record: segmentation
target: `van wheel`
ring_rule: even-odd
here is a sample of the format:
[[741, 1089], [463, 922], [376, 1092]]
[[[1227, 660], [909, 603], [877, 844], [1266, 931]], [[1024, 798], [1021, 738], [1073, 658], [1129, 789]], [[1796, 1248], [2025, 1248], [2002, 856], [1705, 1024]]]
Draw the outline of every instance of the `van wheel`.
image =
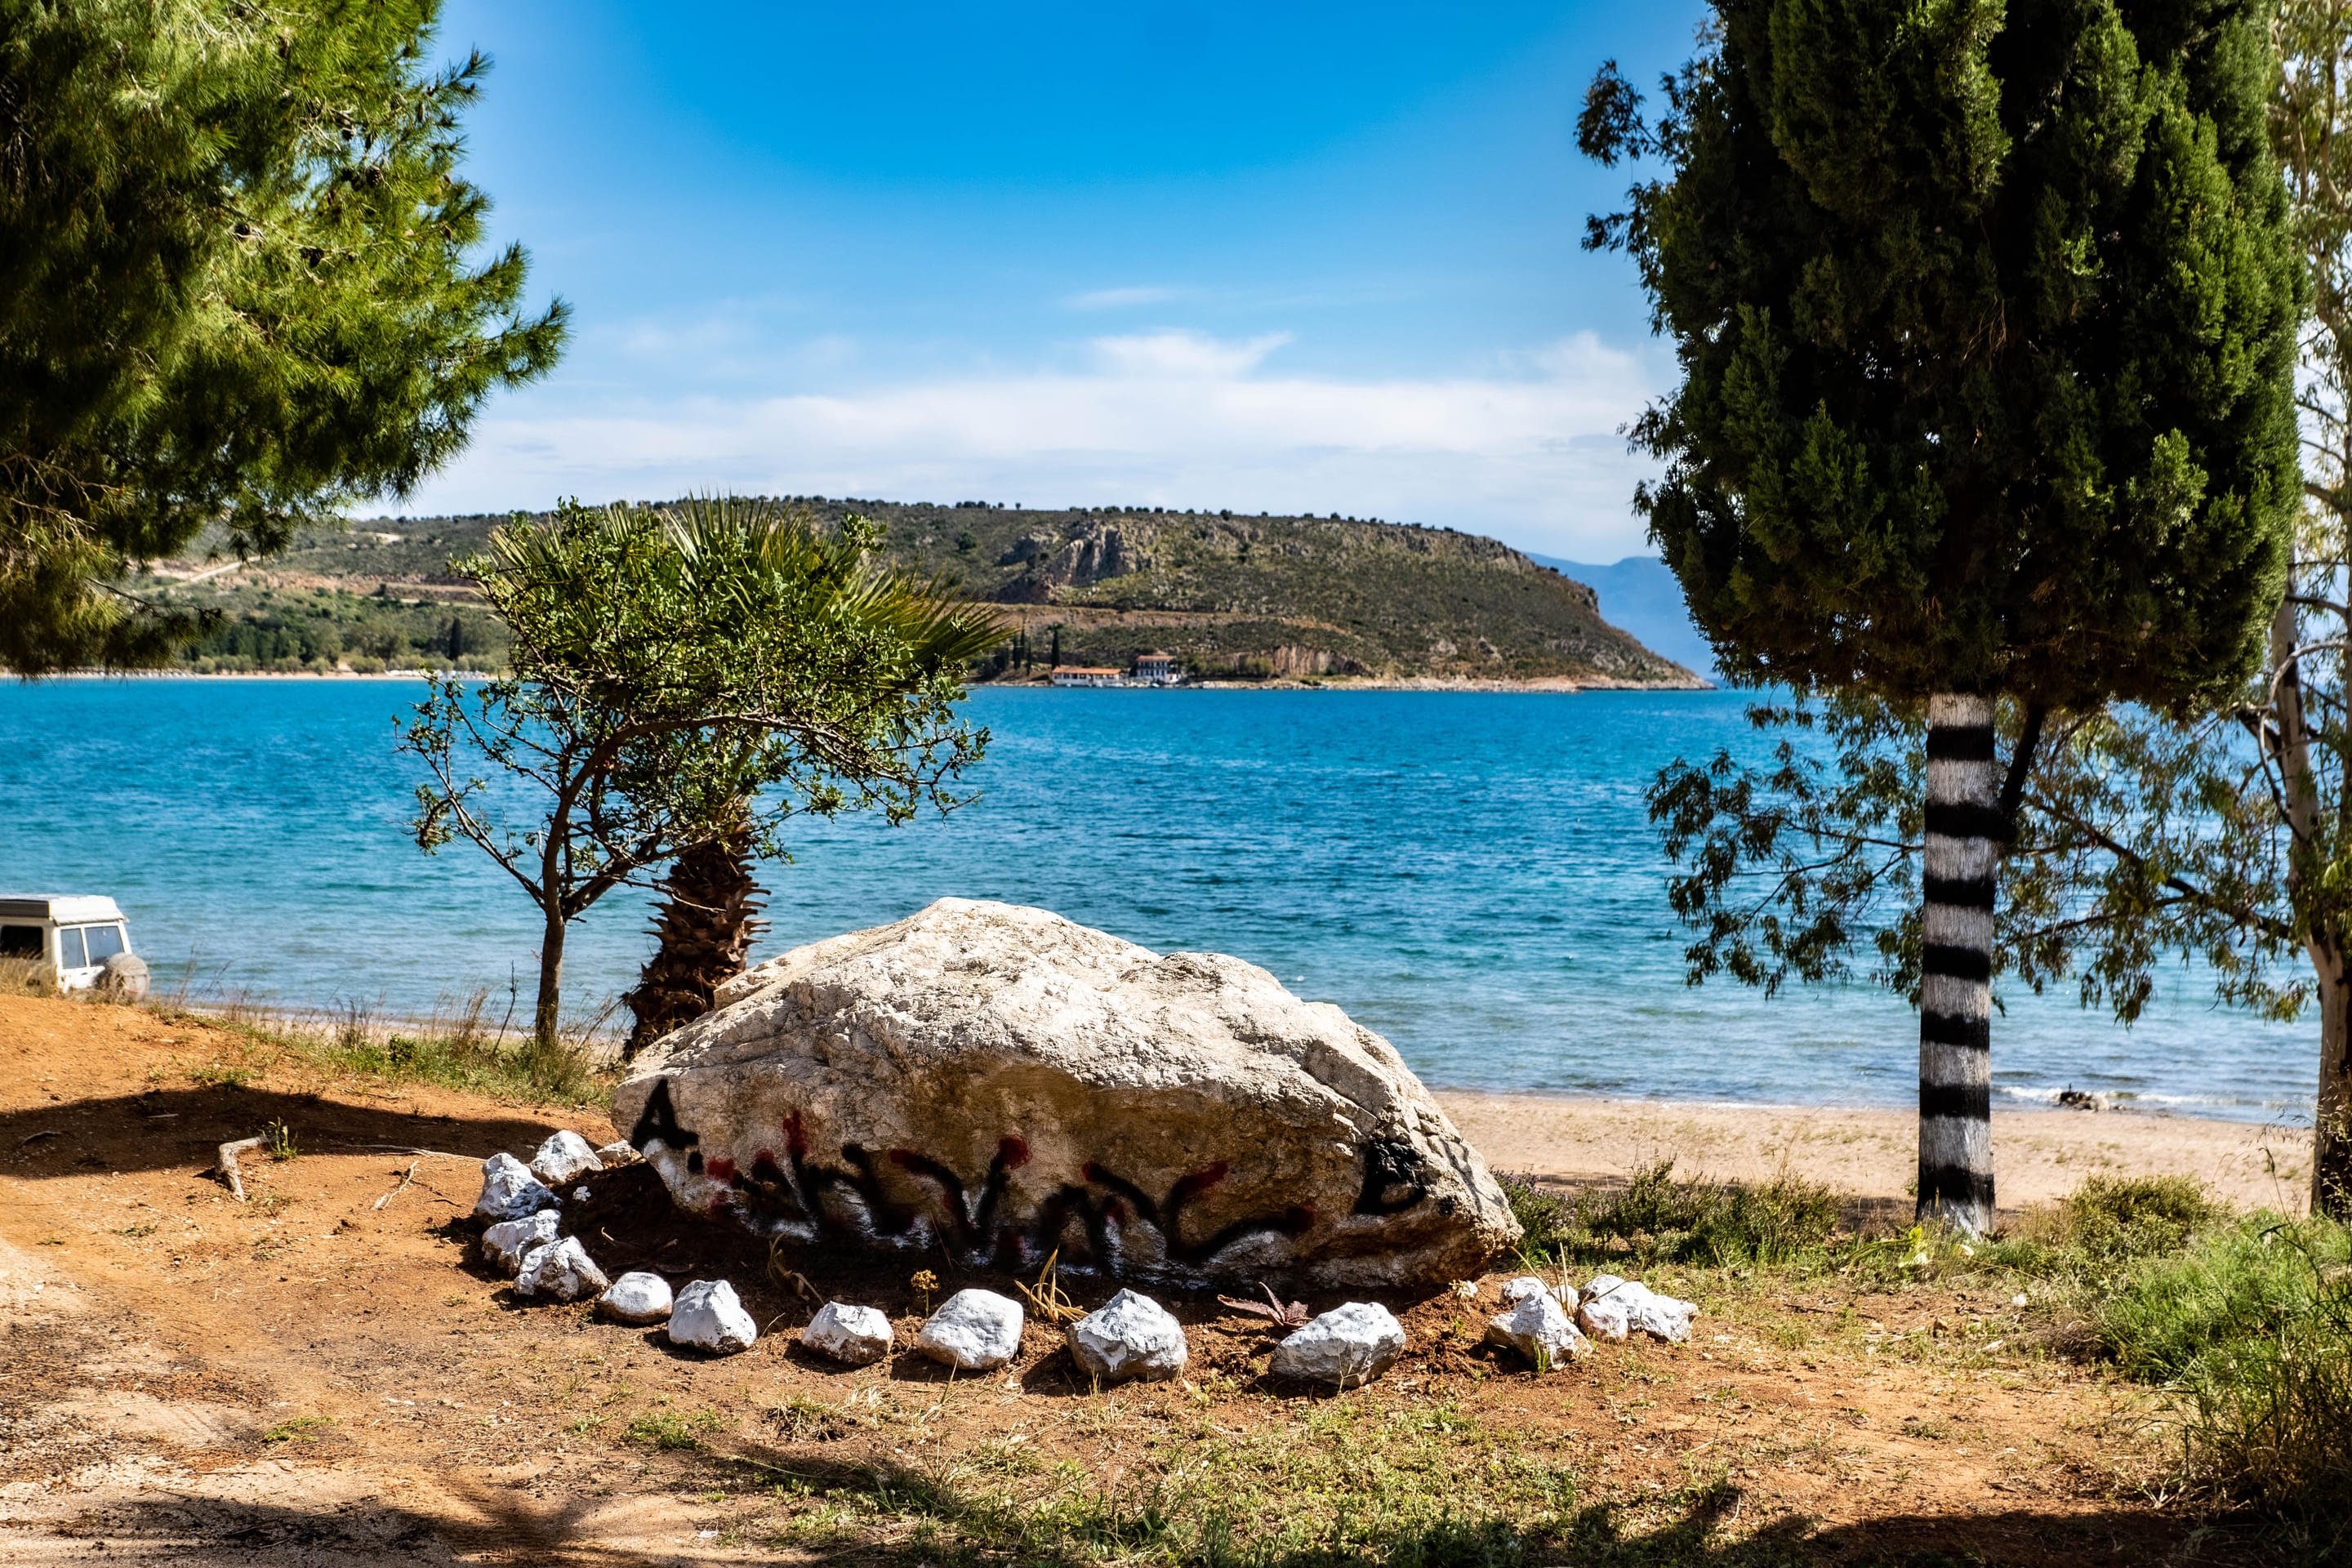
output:
[[120, 952], [108, 957], [97, 984], [99, 989], [110, 998], [122, 1001], [134, 1001], [146, 996], [150, 988], [150, 971], [144, 960], [134, 953]]

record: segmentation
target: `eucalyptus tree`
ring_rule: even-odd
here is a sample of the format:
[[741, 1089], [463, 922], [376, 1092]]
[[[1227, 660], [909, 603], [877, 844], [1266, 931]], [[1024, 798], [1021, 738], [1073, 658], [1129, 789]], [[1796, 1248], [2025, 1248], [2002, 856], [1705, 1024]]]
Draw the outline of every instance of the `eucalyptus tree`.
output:
[[133, 566], [179, 552], [215, 527], [240, 553], [280, 549], [297, 523], [364, 495], [403, 494], [461, 447], [487, 396], [551, 368], [566, 335], [564, 306], [524, 310], [525, 254], [515, 245], [480, 256], [488, 197], [462, 176], [461, 120], [488, 64], [478, 53], [446, 69], [429, 64], [439, 0], [0, 0], [0, 662], [24, 675], [86, 664], [152, 665], [195, 628], [192, 617], [121, 586]]
[[[2292, 380], [2299, 298], [2293, 236], [2264, 119], [2275, 72], [2262, 5], [2244, 0], [2157, 9], [2098, 0], [1966, 0], [1928, 7], [1876, 0], [1718, 0], [1699, 55], [1670, 79], [1657, 121], [1612, 64], [1593, 82], [1578, 130], [1589, 155], [1655, 159], [1664, 175], [1634, 185], [1625, 212], [1591, 221], [1588, 246], [1630, 249], [1684, 373], [1680, 388], [1637, 421], [1634, 438], [1665, 465], [1636, 500], [1731, 679], [1885, 701], [1921, 722], [1916, 973], [1920, 1014], [1919, 1213], [1976, 1231], [1990, 1225], [1990, 1057], [1996, 881], [2049, 716], [2125, 700], [2176, 711], [2230, 700], [2255, 669], [2283, 584], [2297, 483]], [[2005, 761], [1994, 721], [2004, 697], [2021, 715]], [[1683, 888], [1686, 911], [1705, 921], [1704, 893]]]
[[[469, 840], [529, 893], [541, 913], [541, 963], [532, 1036], [543, 1049], [558, 1038], [564, 943], [570, 924], [616, 887], [650, 885], [652, 869], [684, 851], [746, 827], [765, 853], [788, 818], [871, 808], [903, 822], [927, 802], [952, 807], [955, 778], [982, 756], [987, 735], [960, 721], [961, 668], [925, 663], [903, 620], [867, 612], [892, 580], [866, 567], [877, 531], [859, 517], [829, 532], [768, 502], [723, 500], [669, 512], [620, 506], [596, 510], [568, 503], [546, 524], [519, 521], [495, 531], [483, 552], [454, 563], [512, 633], [511, 673], [471, 688], [453, 676], [439, 679], [403, 731], [402, 748], [425, 764], [414, 837], [428, 855], [458, 837]], [[504, 778], [495, 785], [474, 770], [485, 764]]]

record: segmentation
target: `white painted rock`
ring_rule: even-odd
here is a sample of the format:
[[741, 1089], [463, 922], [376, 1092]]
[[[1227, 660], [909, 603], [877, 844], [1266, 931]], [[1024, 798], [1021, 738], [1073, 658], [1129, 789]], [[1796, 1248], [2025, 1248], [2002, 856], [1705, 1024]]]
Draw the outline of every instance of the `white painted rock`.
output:
[[624, 1139], [597, 1148], [595, 1152], [603, 1167], [610, 1169], [638, 1162], [642, 1157], [635, 1149]]
[[1506, 1282], [1501, 1289], [1501, 1295], [1507, 1307], [1514, 1306], [1533, 1296], [1547, 1294], [1565, 1307], [1570, 1289], [1564, 1284], [1552, 1285], [1535, 1276], [1521, 1276]]
[[694, 1280], [678, 1291], [668, 1321], [668, 1336], [674, 1343], [696, 1346], [718, 1354], [732, 1354], [750, 1349], [759, 1338], [756, 1324], [742, 1306], [730, 1283], [723, 1280]]
[[618, 1278], [598, 1299], [598, 1308], [607, 1317], [621, 1323], [640, 1326], [658, 1323], [671, 1315], [674, 1304], [673, 1292], [667, 1280], [657, 1274], [645, 1271], [630, 1271]]
[[888, 1318], [877, 1309], [830, 1301], [822, 1306], [801, 1333], [801, 1342], [813, 1352], [851, 1365], [866, 1365], [884, 1358], [892, 1347], [893, 1334]]
[[1627, 1281], [1612, 1275], [1597, 1276], [1585, 1289], [1578, 1320], [1594, 1337], [1621, 1341], [1635, 1329], [1666, 1342], [1685, 1342], [1690, 1337], [1692, 1322], [1700, 1311], [1695, 1303], [1653, 1292], [1639, 1282]]
[[1122, 1289], [1099, 1309], [1067, 1327], [1066, 1339], [1073, 1358], [1082, 1372], [1108, 1384], [1132, 1380], [1156, 1381], [1175, 1377], [1187, 1365], [1188, 1351], [1181, 1323], [1159, 1303], [1132, 1290]]
[[514, 1285], [517, 1294], [527, 1297], [548, 1297], [564, 1303], [600, 1294], [611, 1283], [575, 1237], [540, 1247], [526, 1256]]
[[1407, 1342], [1402, 1327], [1386, 1307], [1374, 1303], [1349, 1303], [1318, 1317], [1282, 1341], [1275, 1352], [1269, 1370], [1276, 1377], [1331, 1384], [1340, 1386], [1360, 1386], [1386, 1371], [1402, 1354]]
[[1033, 1267], [1050, 1251], [1127, 1279], [1335, 1286], [1430, 1283], [1473, 1275], [1519, 1231], [1498, 1184], [1391, 1047], [1329, 1005], [1302, 1002], [1260, 968], [1218, 953], [1160, 954], [1040, 910], [947, 898], [904, 921], [797, 948], [725, 984], [716, 1009], [648, 1047], [616, 1093], [616, 1114], [685, 1210], [732, 1216], [761, 1234], [917, 1249], [939, 1245], [974, 1265]]
[[982, 1289], [966, 1289], [949, 1298], [919, 1330], [915, 1348], [931, 1358], [964, 1370], [988, 1370], [1007, 1364], [1018, 1352], [1024, 1315], [1019, 1302]]
[[499, 1152], [483, 1162], [483, 1184], [474, 1210], [475, 1216], [493, 1223], [528, 1218], [541, 1210], [558, 1206], [555, 1194], [534, 1177], [529, 1168], [510, 1154]]
[[481, 1237], [483, 1257], [499, 1266], [510, 1278], [520, 1273], [526, 1257], [534, 1250], [557, 1240], [561, 1220], [557, 1211], [550, 1207], [526, 1218], [501, 1222], [489, 1226]]
[[1595, 1339], [1612, 1342], [1624, 1342], [1632, 1328], [1632, 1314], [1626, 1302], [1613, 1296], [1605, 1295], [1581, 1303], [1577, 1310], [1576, 1321], [1584, 1332]]
[[1591, 1343], [1578, 1329], [1559, 1300], [1538, 1283], [1538, 1289], [1521, 1297], [1511, 1310], [1490, 1319], [1486, 1336], [1489, 1342], [1512, 1347], [1540, 1369], [1554, 1370], [1592, 1352]]
[[603, 1163], [586, 1139], [575, 1131], [565, 1130], [557, 1131], [545, 1140], [530, 1163], [530, 1172], [550, 1188], [558, 1188], [581, 1177], [603, 1170]]

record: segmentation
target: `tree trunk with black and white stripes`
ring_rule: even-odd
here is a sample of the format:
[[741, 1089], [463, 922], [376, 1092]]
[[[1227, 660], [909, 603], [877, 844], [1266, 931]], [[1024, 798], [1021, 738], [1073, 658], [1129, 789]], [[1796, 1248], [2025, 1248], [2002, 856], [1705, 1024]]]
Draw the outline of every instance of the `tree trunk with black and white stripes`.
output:
[[1990, 1122], [1990, 983], [1995, 889], [2008, 827], [1999, 804], [2000, 775], [1996, 757], [1993, 698], [1947, 692], [1928, 699], [1916, 1215], [1921, 1221], [1942, 1220], [1970, 1235], [1983, 1235], [1992, 1227], [1994, 1173]]

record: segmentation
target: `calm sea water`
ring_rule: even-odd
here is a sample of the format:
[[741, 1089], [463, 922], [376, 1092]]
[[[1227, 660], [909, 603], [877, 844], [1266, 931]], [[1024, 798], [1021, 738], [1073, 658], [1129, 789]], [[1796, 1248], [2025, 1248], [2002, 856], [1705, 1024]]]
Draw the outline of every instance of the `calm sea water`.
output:
[[[761, 952], [898, 918], [945, 894], [1037, 904], [1157, 949], [1217, 949], [1266, 966], [1303, 996], [1333, 1002], [1392, 1040], [1427, 1080], [1450, 1087], [1791, 1103], [1907, 1104], [1916, 1086], [1916, 1026], [1907, 1008], [1870, 988], [1796, 990], [1770, 1002], [1730, 984], [1688, 989], [1642, 789], [1664, 761], [1750, 742], [1736, 694], [1536, 694], [982, 690], [970, 706], [994, 734], [971, 806], [893, 830], [866, 821], [805, 825], [792, 865], [772, 868], [771, 932]], [[536, 913], [520, 891], [467, 846], [422, 857], [404, 830], [415, 773], [394, 750], [393, 721], [422, 690], [397, 681], [71, 680], [0, 687], [0, 883], [7, 890], [111, 893], [160, 978], [306, 1007], [355, 1001], [415, 1016], [476, 986], [491, 987], [499, 1014], [514, 984], [527, 1016], [535, 963]], [[2130, 1032], [2060, 997], [2012, 996], [1996, 1034], [1996, 1084], [2011, 1103], [2044, 1100], [2069, 1084], [2207, 1116], [2307, 1118], [2315, 1085], [2315, 1028], [2265, 1026], [2215, 1009], [2187, 976]], [[566, 965], [571, 999], [589, 1009], [629, 984], [649, 948], [643, 897], [614, 896], [578, 926]]]

